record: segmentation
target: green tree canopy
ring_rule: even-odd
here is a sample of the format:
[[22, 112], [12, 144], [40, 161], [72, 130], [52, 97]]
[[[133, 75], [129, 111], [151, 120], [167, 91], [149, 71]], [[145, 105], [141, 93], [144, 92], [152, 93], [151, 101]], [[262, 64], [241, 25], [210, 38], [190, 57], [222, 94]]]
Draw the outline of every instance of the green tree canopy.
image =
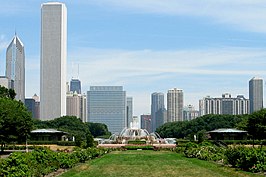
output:
[[94, 137], [104, 136], [108, 135], [106, 136], [109, 136], [112, 134], [108, 131], [107, 125], [101, 123], [97, 123], [87, 122], [86, 124], [88, 127], [91, 133]]
[[16, 95], [15, 91], [12, 89], [7, 89], [7, 88], [0, 85], [0, 97], [3, 98], [7, 98], [14, 99]]
[[190, 121], [182, 121], [167, 123], [159, 127], [156, 131], [157, 132], [163, 137], [176, 138], [186, 138], [191, 137], [201, 131], [209, 131], [220, 128], [235, 128], [238, 123], [242, 121], [243, 117], [244, 116], [228, 115], [205, 115]]
[[253, 139], [257, 139], [261, 140], [266, 138], [266, 109], [262, 109], [262, 110], [255, 112], [249, 115], [249, 117], [247, 121], [247, 130], [250, 135], [252, 135]]
[[74, 135], [76, 144], [78, 146], [88, 147], [92, 145], [93, 138], [86, 124], [84, 123], [78, 118], [74, 116], [62, 116], [64, 117], [60, 117], [53, 120], [45, 121], [35, 120], [35, 128], [51, 128], [56, 129], [62, 131], [68, 132], [69, 133], [69, 137], [72, 138]]
[[5, 98], [0, 98], [0, 139], [1, 147], [2, 151], [6, 143], [15, 142], [22, 142], [26, 140], [26, 137], [28, 137], [33, 127], [33, 121], [31, 116], [22, 102]]

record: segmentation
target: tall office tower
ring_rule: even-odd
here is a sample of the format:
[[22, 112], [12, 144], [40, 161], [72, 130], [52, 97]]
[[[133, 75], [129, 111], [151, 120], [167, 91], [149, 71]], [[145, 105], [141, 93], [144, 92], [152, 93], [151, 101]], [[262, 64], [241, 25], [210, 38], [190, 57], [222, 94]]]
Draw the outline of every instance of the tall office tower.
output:
[[68, 116], [75, 116], [79, 118], [84, 122], [86, 122], [86, 95], [79, 94], [76, 92], [72, 93], [74, 92], [71, 91], [67, 93], [67, 107], [66, 111]]
[[144, 129], [146, 129], [150, 134], [152, 132], [151, 125], [151, 115], [145, 114], [147, 115], [141, 115], [141, 128]]
[[41, 120], [50, 120], [61, 116], [66, 115], [66, 68], [67, 46], [67, 10], [65, 4], [56, 2], [50, 2], [42, 4], [41, 11], [41, 55], [40, 92], [41, 96], [40, 111]]
[[199, 111], [195, 110], [194, 106], [192, 105], [186, 105], [188, 106], [184, 107], [183, 114], [183, 120], [185, 121], [189, 121], [194, 119], [198, 117], [199, 117]]
[[126, 105], [126, 111], [127, 115], [126, 120], [126, 124], [128, 128], [130, 127], [130, 123], [133, 122], [133, 98], [131, 97], [126, 97], [127, 104]]
[[249, 114], [250, 112], [250, 106], [249, 108], [250, 103], [249, 99], [246, 99], [243, 95], [239, 95], [235, 98], [233, 98], [232, 99], [231, 94], [227, 93], [226, 94], [222, 94], [222, 97], [220, 98], [211, 98], [210, 96], [206, 97], [199, 101], [200, 103], [200, 115], [213, 114], [221, 114], [234, 115], [238, 115]]
[[72, 91], [74, 93], [75, 92], [79, 94], [81, 94], [81, 81], [78, 79], [71, 79], [70, 84], [70, 91]]
[[6, 54], [6, 76], [9, 80], [10, 84], [9, 82], [10, 88], [14, 89], [16, 93], [16, 100], [21, 100], [24, 104], [25, 96], [25, 59], [24, 46], [23, 44], [16, 34], [15, 35], [12, 40], [7, 49]]
[[87, 110], [88, 122], [102, 123], [106, 124], [108, 126], [108, 130], [113, 133], [120, 133], [126, 126], [126, 92], [124, 91], [122, 86], [91, 86], [89, 91], [87, 93]]
[[183, 91], [180, 89], [175, 88], [173, 89], [168, 90], [167, 97], [167, 121], [170, 122], [179, 121], [183, 121]]
[[259, 110], [263, 108], [263, 80], [262, 78], [254, 77], [249, 81], [249, 90], [250, 108], [250, 113], [252, 113]]
[[156, 128], [157, 128], [163, 124], [164, 122], [164, 116], [163, 112], [165, 111], [164, 100], [164, 95], [163, 93], [154, 92], [151, 96], [151, 131], [154, 132], [155, 132]]

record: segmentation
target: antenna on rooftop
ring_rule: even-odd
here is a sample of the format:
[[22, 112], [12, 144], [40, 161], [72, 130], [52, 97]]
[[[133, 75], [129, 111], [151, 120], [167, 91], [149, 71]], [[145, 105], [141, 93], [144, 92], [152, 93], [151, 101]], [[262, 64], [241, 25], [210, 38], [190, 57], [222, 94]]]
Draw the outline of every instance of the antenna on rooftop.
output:
[[79, 80], [79, 63], [78, 66], [78, 73], [77, 77]]
[[71, 70], [71, 76], [72, 74], [71, 79], [73, 79], [73, 63], [72, 61]]

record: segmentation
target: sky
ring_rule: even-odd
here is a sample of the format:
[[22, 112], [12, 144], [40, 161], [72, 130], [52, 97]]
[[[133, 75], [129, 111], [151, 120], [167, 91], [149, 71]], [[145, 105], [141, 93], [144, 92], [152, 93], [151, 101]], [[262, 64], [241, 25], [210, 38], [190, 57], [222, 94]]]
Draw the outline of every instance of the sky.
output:
[[[67, 63], [68, 67], [67, 74], [67, 80], [78, 77], [82, 83], [82, 92], [86, 93], [90, 86], [101, 85], [122, 85], [128, 96], [132, 96], [134, 103], [134, 115], [138, 115], [150, 113], [150, 95], [154, 92], [165, 92], [165, 101], [167, 90], [174, 88], [182, 89], [184, 93], [184, 105], [193, 104], [197, 110], [199, 100], [206, 96], [219, 97], [224, 93], [231, 93], [234, 98], [240, 94], [248, 98], [248, 82], [254, 75], [266, 79], [266, 1], [258, 0], [185, 0], [136, 0], [132, 1], [118, 0], [65, 0], [60, 2], [66, 3], [68, 16]], [[6, 49], [16, 32], [25, 46], [26, 64], [26, 97], [32, 97], [36, 92], [39, 96], [40, 80], [40, 46], [41, 4], [50, 1], [30, 0], [11, 0], [7, 1], [1, 0], [0, 7], [0, 75], [5, 75], [5, 65]]]

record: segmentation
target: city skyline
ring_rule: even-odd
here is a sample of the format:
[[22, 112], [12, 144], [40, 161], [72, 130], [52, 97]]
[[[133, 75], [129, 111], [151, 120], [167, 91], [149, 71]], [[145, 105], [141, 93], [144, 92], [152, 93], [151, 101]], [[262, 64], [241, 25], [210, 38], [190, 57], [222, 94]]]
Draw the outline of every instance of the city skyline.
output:
[[[248, 81], [255, 76], [266, 78], [265, 64], [266, 52], [266, 27], [264, 23], [266, 15], [262, 7], [266, 4], [265, 2], [236, 1], [224, 2], [213, 2], [209, 0], [199, 2], [195, 1], [184, 2], [180, 1], [137, 1], [127, 2], [116, 0], [104, 0], [100, 2], [94, 0], [87, 2], [81, 1], [60, 1], [67, 5], [69, 14], [68, 27], [68, 69], [67, 82], [78, 73], [75, 68], [79, 65], [79, 78], [83, 84], [82, 89], [84, 93], [89, 90], [90, 85], [123, 85], [129, 96], [134, 97], [134, 115], [150, 113], [150, 94], [154, 92], [162, 92], [166, 95], [167, 89], [175, 87], [182, 88], [185, 94], [184, 105], [192, 104], [198, 109], [198, 100], [208, 95], [216, 97], [224, 93], [229, 92], [233, 95], [241, 94], [248, 98]], [[0, 76], [5, 74], [5, 51], [16, 30], [25, 46], [26, 74], [26, 97], [30, 97], [36, 93], [40, 96], [40, 46], [40, 6], [47, 1], [31, 0], [24, 2], [16, 0], [10, 2], [2, 2], [0, 9], [0, 26], [1, 30], [0, 37]], [[243, 15], [243, 11], [249, 11]]]

